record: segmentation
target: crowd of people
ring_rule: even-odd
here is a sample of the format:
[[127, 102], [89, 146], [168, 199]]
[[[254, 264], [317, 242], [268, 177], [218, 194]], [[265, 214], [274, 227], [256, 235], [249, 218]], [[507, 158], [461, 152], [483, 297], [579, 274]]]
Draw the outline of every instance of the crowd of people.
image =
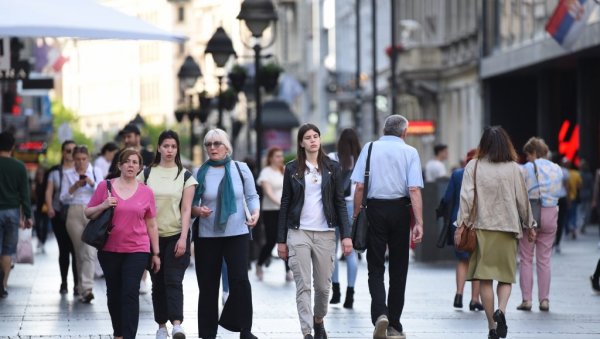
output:
[[[342, 302], [338, 253], [342, 252], [347, 271], [343, 308], [353, 308], [359, 257], [353, 248], [352, 225], [363, 207], [369, 224], [366, 257], [374, 339], [398, 339], [406, 337], [402, 321], [411, 243], [419, 244], [423, 237], [423, 204], [421, 192], [425, 182], [432, 183], [448, 175], [444, 163], [448, 156], [447, 145], [435, 145], [435, 158], [422, 168], [418, 151], [405, 142], [409, 121], [398, 114], [386, 118], [382, 137], [361, 147], [356, 130], [346, 129], [341, 132], [336, 152], [325, 154], [318, 125], [305, 123], [297, 131], [295, 158], [285, 165], [283, 148], [270, 148], [266, 155], [266, 166], [256, 175], [247, 163], [233, 160], [233, 147], [225, 130], [209, 129], [202, 142], [207, 160], [195, 172], [182, 166], [178, 133], [170, 130], [162, 131], [152, 153], [141, 146], [141, 130], [131, 123], [120, 132], [123, 148], [112, 142], [105, 144], [93, 162], [91, 150], [70, 140], [62, 142], [60, 163], [45, 171], [40, 166], [31, 185], [24, 165], [10, 156], [16, 142], [10, 133], [0, 132], [0, 298], [8, 297], [7, 282], [16, 248], [18, 228], [35, 226], [39, 251], [43, 253], [50, 223], [58, 244], [61, 281], [58, 293], [69, 294], [69, 268], [73, 276], [72, 293], [83, 303], [92, 303], [98, 262], [106, 283], [107, 303], [115, 339], [136, 337], [139, 318], [139, 296], [149, 271], [157, 339], [185, 339], [183, 279], [193, 258], [199, 290], [197, 323], [199, 338], [216, 338], [218, 327], [240, 333], [240, 339], [257, 338], [253, 333], [253, 300], [248, 272], [251, 267], [250, 248], [254, 227], [263, 224], [265, 241], [256, 257], [255, 274], [260, 282], [275, 246], [285, 269], [284, 281], [295, 283], [298, 318], [303, 339], [327, 339], [325, 320], [329, 305]], [[526, 159], [519, 164], [516, 150], [505, 130], [498, 126], [485, 128], [478, 147], [468, 152], [462, 167], [451, 172], [443, 201], [448, 207], [447, 221], [451, 227], [445, 242], [451, 246], [460, 236], [457, 227], [474, 227], [478, 242], [474, 252], [457, 251], [455, 308], [462, 308], [465, 281], [471, 281], [470, 311], [485, 311], [490, 339], [507, 337], [506, 306], [518, 273], [522, 300], [516, 310], [529, 311], [533, 308], [533, 267], [536, 263], [539, 310], [549, 311], [552, 251], [560, 252], [561, 234], [576, 238], [591, 220], [600, 190], [600, 170], [593, 176], [584, 160], [578, 166], [563, 159], [548, 161], [549, 149], [541, 138], [532, 137], [523, 148]], [[109, 208], [114, 208], [113, 227], [104, 246], [98, 250], [80, 240], [87, 223]], [[591, 278], [593, 288], [600, 291], [600, 263]], [[223, 291], [222, 309], [219, 313], [219, 289]], [[384, 279], [387, 266], [389, 277], [387, 293]], [[364, 183], [367, 168], [370, 180]], [[494, 280], [498, 286], [494, 297]]]

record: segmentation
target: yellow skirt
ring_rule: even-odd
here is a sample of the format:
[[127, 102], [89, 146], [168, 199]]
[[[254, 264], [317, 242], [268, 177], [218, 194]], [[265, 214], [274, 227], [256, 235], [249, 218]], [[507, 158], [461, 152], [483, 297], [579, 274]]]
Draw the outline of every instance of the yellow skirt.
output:
[[515, 283], [517, 266], [516, 260], [518, 243], [514, 233], [497, 231], [476, 230], [477, 236], [477, 246], [475, 251], [470, 256], [467, 276], [467, 280], [493, 280], [505, 283]]

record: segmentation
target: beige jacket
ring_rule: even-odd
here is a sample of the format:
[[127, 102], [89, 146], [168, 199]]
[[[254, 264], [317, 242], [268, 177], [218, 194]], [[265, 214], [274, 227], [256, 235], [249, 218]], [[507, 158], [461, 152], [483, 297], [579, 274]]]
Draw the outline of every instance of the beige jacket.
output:
[[477, 217], [474, 224], [475, 229], [495, 231], [514, 232], [519, 239], [522, 235], [522, 228], [537, 227], [532, 215], [526, 186], [519, 166], [516, 162], [492, 163], [485, 158], [478, 161], [474, 159], [468, 163], [465, 168], [460, 195], [460, 206], [456, 224], [460, 226], [464, 221], [468, 226], [469, 216], [474, 196], [474, 187], [473, 176], [476, 163], [478, 163], [476, 176], [478, 197], [477, 204]]

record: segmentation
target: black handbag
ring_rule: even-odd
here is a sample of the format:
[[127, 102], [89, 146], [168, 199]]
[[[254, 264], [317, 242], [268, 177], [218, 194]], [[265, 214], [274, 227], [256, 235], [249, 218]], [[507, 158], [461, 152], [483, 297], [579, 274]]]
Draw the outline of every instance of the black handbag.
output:
[[370, 159], [373, 142], [368, 147], [368, 154], [366, 162], [366, 166], [364, 176], [364, 188], [363, 193], [362, 200], [359, 212], [357, 216], [353, 221], [352, 230], [352, 235], [353, 247], [356, 251], [360, 252], [364, 252], [367, 248], [368, 237], [368, 233], [369, 225], [366, 212], [367, 206], [367, 199], [369, 182], [370, 172]]
[[[99, 217], [88, 222], [82, 234], [81, 238], [83, 242], [100, 250], [103, 248], [111, 231], [114, 226], [112, 222], [114, 211], [114, 207], [109, 207], [102, 212]], [[112, 194], [111, 189], [111, 184], [110, 180], [106, 180], [106, 185], [109, 198]]]

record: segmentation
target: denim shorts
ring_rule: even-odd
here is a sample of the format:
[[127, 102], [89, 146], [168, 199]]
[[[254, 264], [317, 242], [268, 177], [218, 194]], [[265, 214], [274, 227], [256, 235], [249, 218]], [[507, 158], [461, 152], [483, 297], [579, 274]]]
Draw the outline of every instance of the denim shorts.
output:
[[0, 255], [5, 256], [12, 255], [16, 253], [17, 244], [18, 240], [18, 233], [20, 214], [20, 209], [8, 209], [6, 210], [0, 210]]

